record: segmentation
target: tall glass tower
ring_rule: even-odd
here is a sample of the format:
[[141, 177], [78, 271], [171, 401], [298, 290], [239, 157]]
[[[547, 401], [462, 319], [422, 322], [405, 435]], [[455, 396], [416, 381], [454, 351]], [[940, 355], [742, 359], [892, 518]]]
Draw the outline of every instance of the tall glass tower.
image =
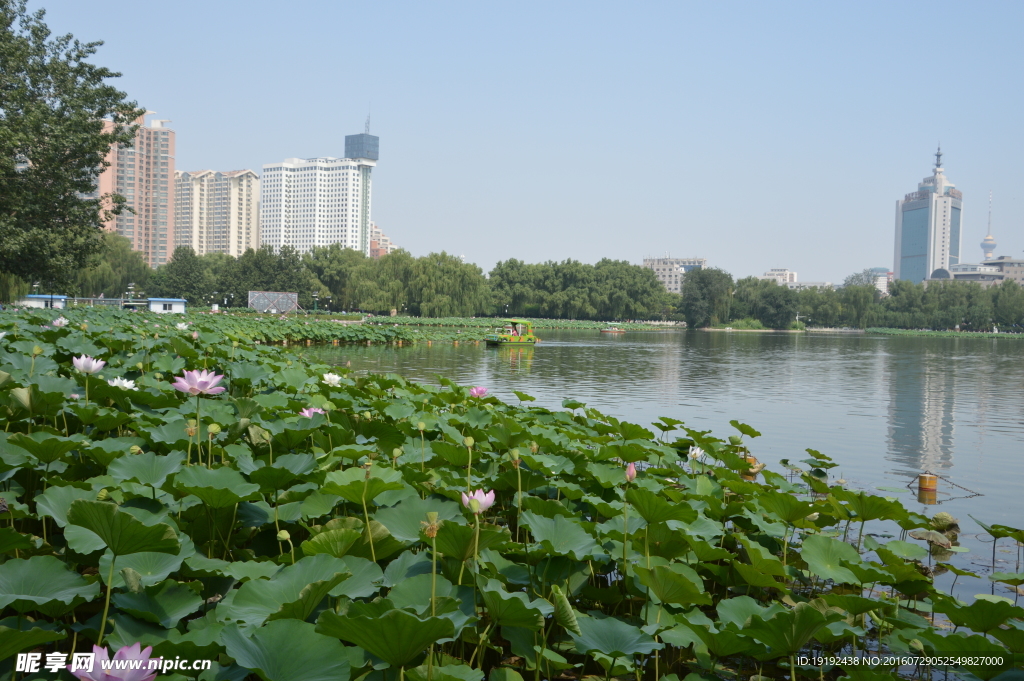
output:
[[918, 187], [918, 191], [907, 194], [896, 206], [894, 265], [894, 278], [918, 282], [928, 279], [950, 279], [949, 266], [960, 263], [962, 194], [943, 174], [942, 153], [940, 148], [936, 153], [936, 161], [932, 176], [924, 178]]

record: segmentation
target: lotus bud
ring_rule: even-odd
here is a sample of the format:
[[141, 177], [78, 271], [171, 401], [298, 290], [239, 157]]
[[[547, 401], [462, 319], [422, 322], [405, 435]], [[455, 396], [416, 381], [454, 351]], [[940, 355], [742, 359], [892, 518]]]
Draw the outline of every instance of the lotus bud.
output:
[[235, 348], [239, 347], [239, 342], [237, 341], [233, 341], [232, 343], [232, 347]]
[[632, 462], [630, 462], [626, 469], [625, 475], [627, 482], [631, 482], [635, 479], [637, 474], [635, 464]]
[[742, 439], [740, 436], [730, 435], [729, 438], [729, 442], [734, 445], [738, 445], [737, 446], [742, 444]]
[[290, 533], [286, 530], [280, 530], [277, 534], [277, 541], [290, 541]]
[[537, 454], [539, 450], [539, 446], [535, 441], [531, 441], [530, 445], [530, 449], [532, 454]]
[[322, 406], [322, 409], [328, 412], [337, 410], [337, 406], [333, 402], [329, 401], [325, 401]]
[[129, 453], [135, 455], [141, 454], [143, 451], [140, 446], [134, 445], [129, 448]]
[[79, 328], [84, 331], [86, 331], [88, 328], [88, 324], [86, 323], [82, 323]]
[[162, 380], [164, 377], [163, 373], [157, 372], [153, 374], [155, 379], [160, 380]]
[[105, 488], [101, 488], [97, 494], [97, 501], [106, 501], [109, 497], [109, 491]]
[[219, 434], [222, 430], [222, 428], [219, 424], [215, 423], [208, 424], [208, 433], [211, 435], [215, 435]]
[[136, 366], [136, 368], [140, 370], [140, 371], [144, 369], [144, 365], [143, 362], [137, 362], [135, 366]]
[[469, 436], [466, 436], [463, 441], [464, 445], [468, 447], [472, 447], [474, 445], [475, 441], [473, 437]]
[[403, 454], [403, 450], [400, 448], [394, 448], [392, 451], [392, 458], [396, 460]]
[[425, 430], [426, 426], [427, 425], [423, 422], [421, 421], [416, 424], [417, 430], [421, 431], [421, 432]]
[[812, 522], [817, 521], [820, 515], [818, 512], [816, 512], [809, 514], [806, 518], [807, 520]]
[[42, 355], [44, 351], [43, 350], [40, 346], [36, 345], [32, 347], [32, 354], [33, 356], [37, 356]]
[[365, 420], [371, 420], [372, 416], [371, 412], [367, 411], [364, 411], [362, 415]]

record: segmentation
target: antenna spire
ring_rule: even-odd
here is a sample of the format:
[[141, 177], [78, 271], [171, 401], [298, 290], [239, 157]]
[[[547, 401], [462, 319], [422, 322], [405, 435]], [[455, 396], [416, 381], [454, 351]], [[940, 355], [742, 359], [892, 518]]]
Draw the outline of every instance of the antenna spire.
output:
[[936, 169], [942, 168], [942, 164], [941, 160], [943, 155], [941, 151], [941, 143], [939, 143], [937, 151], [935, 155], [936, 159], [935, 166]]

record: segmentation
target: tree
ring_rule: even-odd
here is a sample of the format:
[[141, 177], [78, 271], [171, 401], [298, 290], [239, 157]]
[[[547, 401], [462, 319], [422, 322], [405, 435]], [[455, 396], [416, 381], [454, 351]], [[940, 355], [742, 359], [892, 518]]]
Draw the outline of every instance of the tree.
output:
[[850, 275], [845, 278], [843, 286], [845, 287], [874, 285], [875, 275], [871, 269], [867, 269]]
[[692, 269], [684, 274], [681, 289], [681, 301], [680, 310], [690, 328], [697, 328], [727, 322], [730, 318], [734, 284], [732, 276], [723, 270], [717, 268]]
[[103, 237], [103, 247], [99, 254], [91, 259], [89, 267], [76, 273], [74, 280], [74, 293], [88, 297], [92, 297], [102, 295], [115, 298], [122, 296], [128, 289], [129, 284], [135, 284], [137, 294], [143, 293], [152, 272], [141, 253], [132, 250], [131, 240], [112, 232], [104, 232]]
[[145, 112], [105, 80], [121, 75], [88, 62], [102, 42], [81, 43], [69, 35], [52, 38], [42, 10], [29, 14], [26, 0], [0, 0], [0, 249], [0, 269], [30, 282], [39, 281], [54, 287], [71, 287], [76, 271], [87, 266], [88, 257], [103, 250], [102, 221], [125, 209], [123, 196], [95, 197], [98, 175], [108, 164], [105, 158], [113, 144], [130, 144], [136, 129], [131, 123]]
[[[159, 293], [166, 296], [184, 298], [193, 305], [205, 305], [211, 291], [207, 289], [202, 264], [191, 247], [187, 246], [178, 246], [167, 264], [160, 268], [161, 280]], [[155, 287], [151, 283], [151, 289]]]

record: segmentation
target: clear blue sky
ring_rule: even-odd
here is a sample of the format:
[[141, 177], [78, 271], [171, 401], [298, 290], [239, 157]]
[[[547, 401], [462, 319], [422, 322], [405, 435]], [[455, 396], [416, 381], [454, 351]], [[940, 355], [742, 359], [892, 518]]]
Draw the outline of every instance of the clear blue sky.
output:
[[894, 203], [930, 172], [936, 145], [941, 139], [947, 176], [965, 193], [963, 252], [967, 261], [980, 260], [989, 189], [995, 193], [993, 227], [999, 253], [1021, 257], [1024, 244], [1022, 89], [1024, 2], [996, 2], [385, 2], [178, 0], [174, 2], [31, 0], [31, 8], [46, 7], [51, 29], [105, 42], [95, 61], [124, 73], [116, 84], [176, 129], [179, 170], [252, 168], [293, 156], [344, 155], [343, 135], [360, 132], [372, 103], [372, 132], [381, 138], [381, 158], [374, 176], [374, 219], [397, 243], [417, 255], [446, 249], [488, 269], [498, 260], [625, 259], [638, 263], [646, 255], [700, 256], [740, 277], [783, 266], [798, 271], [802, 280], [839, 280], [866, 267], [892, 266]]

